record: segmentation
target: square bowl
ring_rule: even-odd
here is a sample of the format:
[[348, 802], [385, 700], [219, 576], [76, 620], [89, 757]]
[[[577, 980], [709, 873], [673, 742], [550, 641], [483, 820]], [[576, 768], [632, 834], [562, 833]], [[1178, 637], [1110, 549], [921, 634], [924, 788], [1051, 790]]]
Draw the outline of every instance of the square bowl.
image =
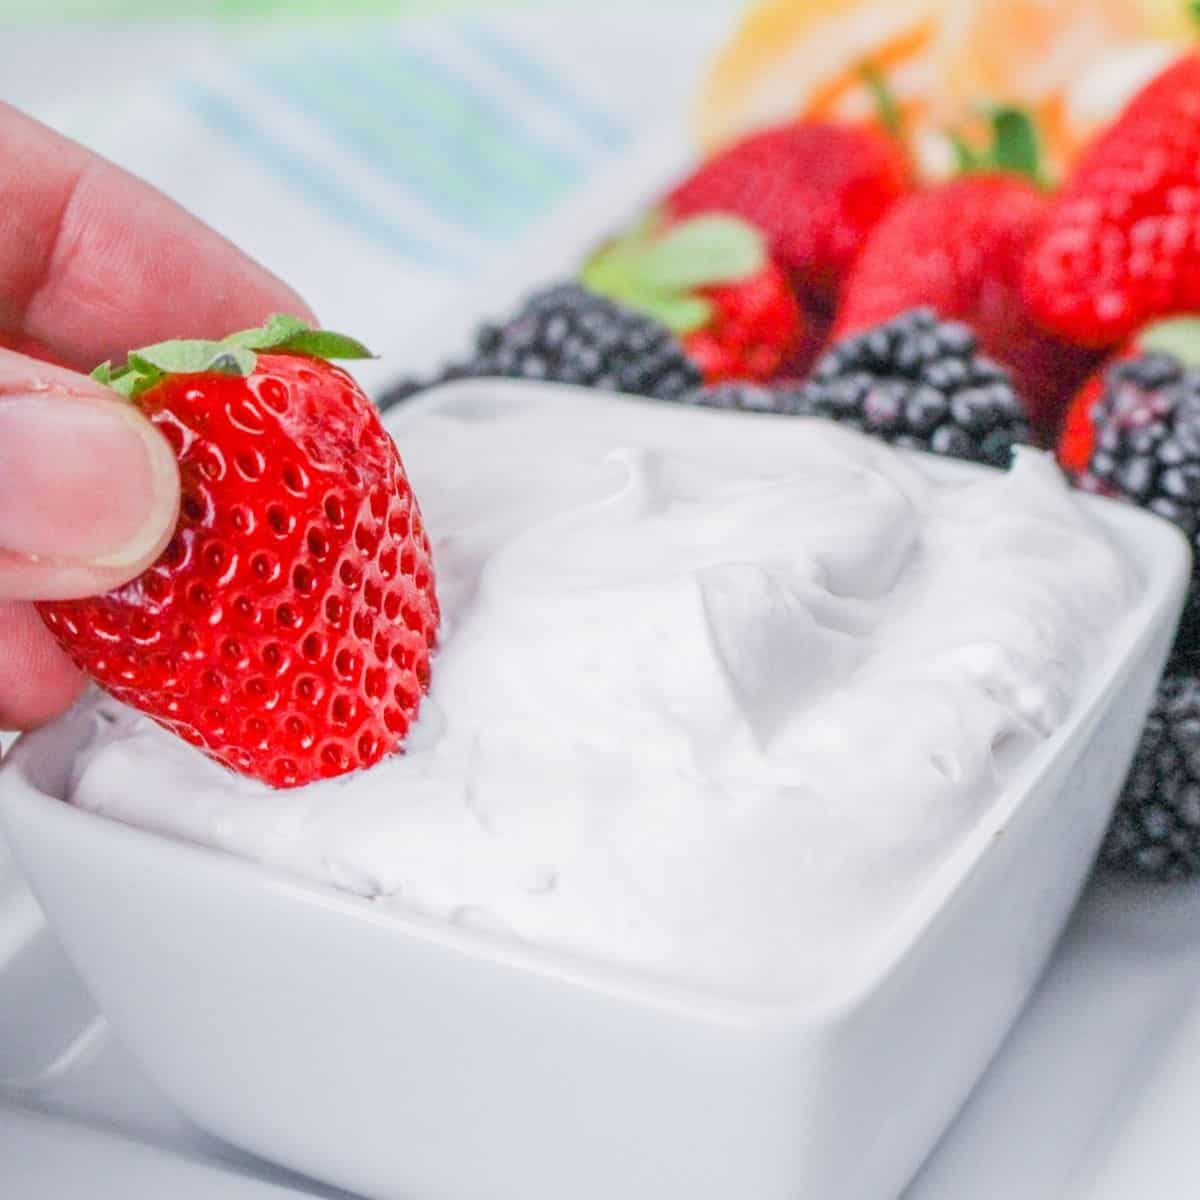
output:
[[[821, 996], [763, 1002], [715, 996], [372, 904], [250, 862], [96, 816], [63, 802], [72, 761], [90, 731], [87, 717], [77, 711], [22, 739], [0, 772], [0, 818], [37, 895], [101, 1008], [153, 1080], [197, 1124], [239, 1146], [377, 1200], [795, 1200], [798, 1196], [878, 1200], [902, 1189], [981, 1073], [1032, 989], [1089, 870], [1167, 655], [1191, 565], [1186, 542], [1172, 525], [1128, 506], [1086, 496], [1081, 501], [1132, 561], [1143, 584], [1138, 600], [1080, 690], [1068, 721], [1023, 760], [974, 825], [897, 914], [880, 946]], [[469, 383], [446, 388], [421, 404], [473, 400], [537, 385]], [[928, 457], [923, 468], [936, 479], [963, 480], [985, 469]], [[718, 420], [790, 422], [796, 418], [710, 413]]]

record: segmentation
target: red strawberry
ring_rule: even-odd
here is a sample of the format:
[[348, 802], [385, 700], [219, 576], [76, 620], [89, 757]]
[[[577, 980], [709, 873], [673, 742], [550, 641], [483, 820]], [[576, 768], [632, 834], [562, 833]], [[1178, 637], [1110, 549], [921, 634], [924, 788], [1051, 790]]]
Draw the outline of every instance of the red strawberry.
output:
[[178, 456], [182, 486], [181, 516], [175, 535], [160, 559], [134, 581], [103, 596], [37, 605], [46, 623], [78, 665], [115, 697], [140, 709], [226, 766], [285, 788], [369, 766], [401, 744], [427, 687], [438, 618], [429, 542], [397, 451], [366, 396], [346, 373], [325, 359], [367, 356], [361, 345], [341, 335], [311, 330], [292, 318], [276, 316], [261, 329], [232, 335], [220, 342], [167, 342], [135, 352], [120, 369], [99, 368], [94, 376], [130, 397], [167, 438]]
[[1086, 470], [1095, 446], [1096, 434], [1092, 417], [1096, 405], [1103, 398], [1105, 383], [1105, 370], [1099, 370], [1087, 379], [1070, 404], [1056, 446], [1056, 455], [1061, 465], [1071, 474], [1078, 474]]
[[1024, 274], [1024, 294], [1030, 310], [1046, 328], [1079, 343], [1100, 348], [1116, 346], [1157, 315], [1200, 309], [1200, 54], [1193, 53], [1176, 62], [1141, 91], [1112, 126], [1087, 150], [1052, 206], [1044, 228], [1031, 247]]
[[746, 222], [727, 216], [708, 215], [665, 227], [654, 215], [633, 232], [605, 246], [584, 267], [583, 282], [590, 290], [660, 320], [680, 338], [685, 351], [708, 383], [737, 379], [765, 381], [794, 366], [804, 346], [806, 324], [782, 272], [768, 256], [763, 236]]
[[1036, 177], [1035, 143], [1027, 119], [1011, 109], [995, 113], [995, 146], [983, 157], [960, 148], [970, 173], [899, 200], [873, 230], [846, 283], [833, 336], [840, 337], [877, 325], [915, 306], [932, 306], [944, 318], [960, 320], [972, 326], [986, 352], [1009, 368], [1037, 432], [1050, 439], [1074, 390], [1095, 364], [1096, 356], [1046, 333], [1031, 317], [1021, 294], [1021, 278], [1028, 249], [1043, 221], [1049, 201], [1030, 176]]
[[701, 289], [699, 294], [712, 306], [706, 322], [682, 336], [685, 351], [700, 369], [707, 383], [739, 379], [767, 381], [792, 364], [804, 339], [804, 323], [797, 303], [781, 271], [768, 260], [759, 271], [739, 281]]
[[676, 218], [717, 211], [738, 215], [764, 232], [773, 255], [807, 305], [826, 311], [832, 308], [842, 281], [869, 230], [909, 186], [909, 164], [900, 143], [877, 125], [842, 125], [813, 122], [792, 122], [748, 135], [715, 154], [668, 194], [664, 207]]
[[[1148, 410], [1144, 400], [1158, 388], [1174, 385], [1183, 370], [1200, 368], [1200, 317], [1181, 316], [1158, 322], [1144, 329], [1085, 382], [1072, 401], [1056, 447], [1056, 455], [1061, 465], [1072, 474], [1080, 475], [1089, 467], [1097, 440], [1096, 416], [1102, 404], [1109, 418], [1136, 424]], [[1131, 364], [1135, 369], [1118, 372], [1112, 369], [1123, 363]]]

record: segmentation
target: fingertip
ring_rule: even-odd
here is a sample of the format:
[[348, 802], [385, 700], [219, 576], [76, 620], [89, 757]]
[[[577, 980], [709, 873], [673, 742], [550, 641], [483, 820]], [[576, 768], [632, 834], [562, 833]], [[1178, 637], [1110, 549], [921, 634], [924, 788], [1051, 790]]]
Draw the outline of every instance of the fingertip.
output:
[[103, 593], [136, 576], [159, 555], [175, 528], [181, 498], [176, 456], [162, 434], [132, 406], [108, 392], [22, 390], [4, 395], [3, 386], [17, 388], [24, 380], [5, 380], [0, 364], [0, 597], [17, 600], [60, 599]]
[[178, 521], [181, 496], [178, 459], [166, 439], [133, 405], [114, 400], [102, 402], [107, 410], [126, 424], [140, 441], [147, 467], [144, 478], [144, 515], [140, 524], [123, 543], [111, 551], [92, 556], [87, 564], [99, 572], [116, 571], [119, 577], [98, 590], [104, 591], [139, 574], [156, 559], [169, 542]]
[[70, 707], [86, 688], [86, 678], [74, 665], [44, 625], [31, 604], [0, 602], [0, 728], [26, 730], [42, 725]]

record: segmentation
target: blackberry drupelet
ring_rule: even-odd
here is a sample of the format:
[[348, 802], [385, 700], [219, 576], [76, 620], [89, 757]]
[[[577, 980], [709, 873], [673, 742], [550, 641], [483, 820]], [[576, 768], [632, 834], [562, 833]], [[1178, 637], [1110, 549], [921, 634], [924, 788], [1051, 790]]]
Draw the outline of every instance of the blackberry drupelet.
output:
[[[451, 364], [427, 385], [464, 378], [497, 377], [552, 381], [675, 400], [702, 382], [700, 371], [687, 357], [680, 342], [663, 324], [572, 283], [561, 283], [531, 296], [514, 317], [500, 324], [486, 324], [478, 330], [471, 356]], [[385, 409], [420, 390], [407, 380], [380, 398], [379, 407]]]
[[1100, 862], [1111, 870], [1164, 880], [1188, 878], [1200, 872], [1200, 677], [1191, 671], [1175, 669], [1164, 676], [1101, 851]]
[[798, 384], [774, 386], [731, 382], [697, 388], [687, 392], [680, 397], [681, 402], [688, 405], [738, 411], [791, 415], [806, 415], [801, 400], [801, 388]]
[[975, 334], [964, 324], [942, 320], [929, 308], [914, 308], [889, 321], [834, 344], [818, 360], [800, 396], [796, 411], [829, 417], [896, 444], [998, 466], [1007, 466], [1014, 445], [1033, 441], [1026, 412], [1005, 369], [979, 353]]
[[[1093, 411], [1095, 444], [1088, 467], [1079, 477], [1079, 487], [1094, 493], [1121, 496], [1173, 522], [1184, 532], [1196, 554], [1200, 554], [1200, 370], [1185, 367], [1174, 355], [1153, 351], [1114, 364], [1107, 373], [1102, 394]], [[1175, 651], [1189, 654], [1200, 649], [1200, 564], [1194, 570]]]

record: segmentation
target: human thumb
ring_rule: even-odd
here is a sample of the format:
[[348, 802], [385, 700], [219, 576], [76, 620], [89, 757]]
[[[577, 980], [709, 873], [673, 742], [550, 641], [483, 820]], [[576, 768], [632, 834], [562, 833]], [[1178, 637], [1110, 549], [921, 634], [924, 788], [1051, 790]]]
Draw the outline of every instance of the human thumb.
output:
[[87, 377], [7, 351], [0, 351], [0, 599], [59, 599], [102, 593], [139, 574], [162, 550], [175, 527], [179, 502], [179, 472], [170, 446], [133, 405]]

